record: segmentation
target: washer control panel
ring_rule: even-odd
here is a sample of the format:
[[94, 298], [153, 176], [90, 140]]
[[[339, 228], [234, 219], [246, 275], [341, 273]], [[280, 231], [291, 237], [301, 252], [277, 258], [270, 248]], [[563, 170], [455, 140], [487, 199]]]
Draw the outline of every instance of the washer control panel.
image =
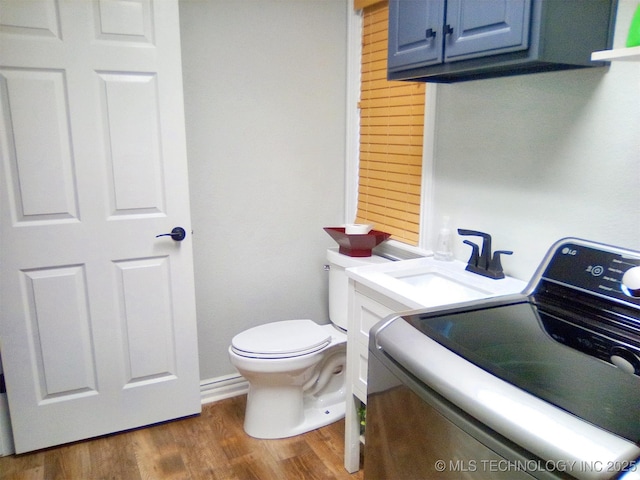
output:
[[628, 373], [640, 375], [640, 252], [573, 239], [558, 243], [547, 264], [536, 290], [541, 321], [548, 334], [557, 341], [614, 365]]
[[608, 250], [585, 245], [575, 242], [569, 242], [560, 245], [556, 250], [544, 273], [543, 278], [575, 288], [640, 306], [640, 252], [631, 251], [612, 247]]

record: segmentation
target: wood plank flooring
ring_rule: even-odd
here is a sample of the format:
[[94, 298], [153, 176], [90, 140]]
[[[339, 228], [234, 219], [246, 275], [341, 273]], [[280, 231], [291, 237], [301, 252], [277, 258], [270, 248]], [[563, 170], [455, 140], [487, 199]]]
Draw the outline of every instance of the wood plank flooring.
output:
[[300, 436], [276, 440], [260, 440], [247, 436], [242, 429], [246, 396], [239, 396], [203, 406], [202, 415], [31, 453], [0, 458], [0, 480], [55, 480], [59, 479], [86, 480], [108, 479], [117, 480], [209, 479], [266, 480], [315, 480], [342, 479], [363, 480], [363, 471], [351, 475], [343, 468], [344, 434], [344, 420]]

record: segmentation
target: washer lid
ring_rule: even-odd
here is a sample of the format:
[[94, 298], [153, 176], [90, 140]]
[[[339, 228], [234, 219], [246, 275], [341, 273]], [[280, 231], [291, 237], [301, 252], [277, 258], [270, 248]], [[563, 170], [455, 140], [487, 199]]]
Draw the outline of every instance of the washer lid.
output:
[[283, 358], [302, 355], [322, 349], [330, 343], [332, 337], [328, 331], [312, 321], [306, 320], [291, 320], [274, 322], [251, 328], [236, 335], [232, 340], [232, 347], [238, 355], [260, 358]]
[[[537, 298], [521, 296], [519, 301], [507, 296], [505, 300], [484, 301], [482, 309], [478, 306], [440, 311], [419, 312], [401, 317], [406, 323], [466, 361], [464, 372], [456, 370], [458, 377], [471, 381], [476, 372], [485, 372], [600, 428], [611, 432], [636, 444], [640, 444], [640, 374], [630, 374], [608, 362], [611, 346], [623, 346], [633, 358], [637, 358], [638, 349], [612, 329], [608, 329], [609, 339], [594, 329], [596, 314], [604, 318], [603, 312], [594, 308], [592, 313], [584, 309], [569, 312], [586, 325], [573, 324], [566, 308], [573, 305], [565, 298], [563, 307], [556, 307]], [[444, 363], [428, 364], [425, 358], [414, 361], [428, 369], [436, 370]], [[397, 345], [407, 359], [410, 355], [407, 345]], [[379, 337], [385, 337], [383, 329], [376, 337], [376, 342], [384, 348]], [[441, 368], [451, 375], [452, 367]], [[589, 349], [583, 339], [593, 342]], [[627, 320], [617, 312], [620, 322]], [[410, 344], [419, 351], [416, 341]], [[483, 391], [479, 386], [475, 391]]]

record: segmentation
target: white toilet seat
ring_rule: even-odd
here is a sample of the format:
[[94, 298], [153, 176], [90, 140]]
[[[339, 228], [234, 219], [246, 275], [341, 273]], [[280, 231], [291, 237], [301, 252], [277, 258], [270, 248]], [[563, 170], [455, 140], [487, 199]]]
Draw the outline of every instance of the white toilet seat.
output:
[[251, 328], [238, 334], [232, 339], [231, 348], [236, 354], [244, 357], [270, 359], [288, 358], [306, 355], [324, 349], [331, 341], [331, 335], [327, 330], [311, 320], [303, 319], [301, 320], [290, 320], [274, 322]]

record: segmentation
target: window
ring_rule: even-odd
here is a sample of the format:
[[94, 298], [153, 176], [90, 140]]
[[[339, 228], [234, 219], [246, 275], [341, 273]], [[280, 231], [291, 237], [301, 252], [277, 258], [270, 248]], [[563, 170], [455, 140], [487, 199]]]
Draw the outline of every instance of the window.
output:
[[390, 82], [386, 81], [387, 58], [388, 4], [384, 1], [363, 9], [363, 19], [360, 109], [359, 175], [357, 223], [374, 223], [375, 228], [392, 234], [392, 238], [416, 246], [419, 239], [425, 96], [425, 83]]

